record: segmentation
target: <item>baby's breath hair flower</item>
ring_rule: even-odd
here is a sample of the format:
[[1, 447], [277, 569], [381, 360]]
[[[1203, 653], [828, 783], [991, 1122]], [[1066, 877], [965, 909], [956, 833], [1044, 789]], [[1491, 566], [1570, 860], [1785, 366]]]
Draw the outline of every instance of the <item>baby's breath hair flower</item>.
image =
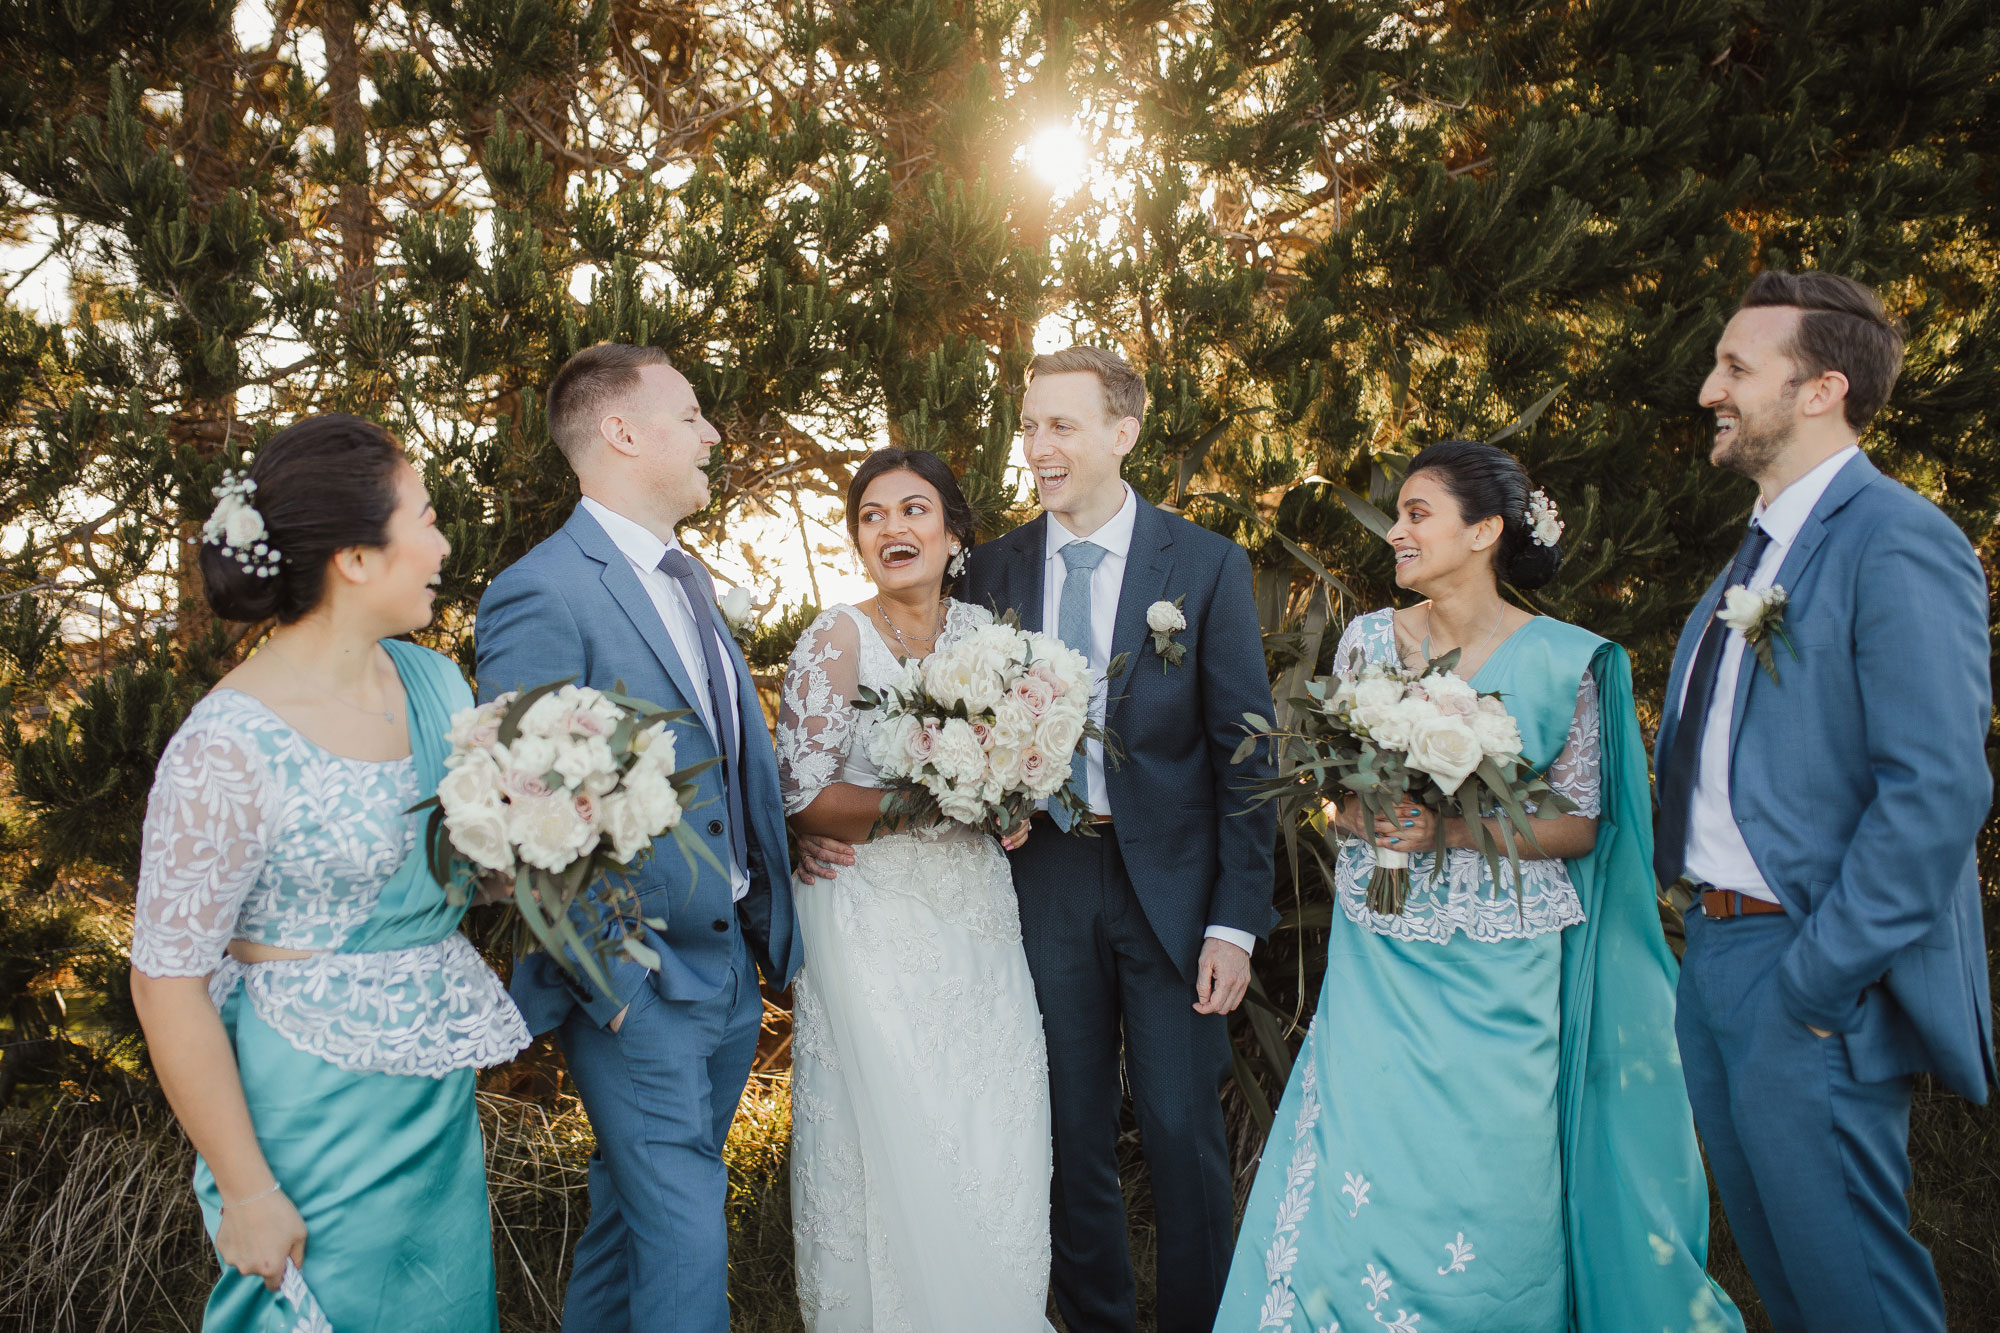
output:
[[269, 541], [266, 525], [254, 502], [256, 482], [240, 471], [225, 472], [222, 482], [211, 491], [218, 502], [203, 527], [203, 542], [215, 546], [224, 557], [234, 559], [242, 568], [260, 578], [275, 577], [279, 572], [282, 555]]

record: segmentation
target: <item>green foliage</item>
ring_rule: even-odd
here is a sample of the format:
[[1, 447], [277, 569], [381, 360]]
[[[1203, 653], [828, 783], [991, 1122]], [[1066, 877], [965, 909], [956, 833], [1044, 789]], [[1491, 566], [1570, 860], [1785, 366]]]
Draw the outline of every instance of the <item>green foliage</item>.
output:
[[820, 614], [820, 608], [808, 601], [801, 601], [737, 632], [738, 642], [752, 670], [763, 672], [781, 672], [785, 670], [798, 640]]

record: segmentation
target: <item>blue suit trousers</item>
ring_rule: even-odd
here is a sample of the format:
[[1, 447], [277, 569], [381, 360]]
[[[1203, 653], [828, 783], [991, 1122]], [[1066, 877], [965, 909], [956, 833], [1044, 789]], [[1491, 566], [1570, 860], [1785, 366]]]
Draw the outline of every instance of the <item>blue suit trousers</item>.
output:
[[695, 1001], [664, 1000], [650, 984], [631, 988], [632, 1002], [616, 1034], [600, 1026], [580, 1007], [571, 1008], [556, 1037], [586, 1109], [598, 1145], [589, 1162], [591, 1214], [578, 1246], [564, 1305], [563, 1333], [728, 1333], [725, 1141], [754, 1057], [762, 1014], [755, 969], [738, 931], [730, 979], [716, 995]]
[[1798, 932], [1790, 917], [1772, 914], [1712, 921], [1697, 909], [1687, 916], [1688, 947], [1678, 987], [1677, 1033], [1690, 1097], [1729, 1224], [1777, 1333], [1945, 1333], [1942, 1296], [1930, 1255], [1908, 1231], [1910, 1077], [1863, 1083], [1855, 1077], [1843, 1037], [1822, 1038], [1787, 1012], [1777, 982], [1780, 960]]

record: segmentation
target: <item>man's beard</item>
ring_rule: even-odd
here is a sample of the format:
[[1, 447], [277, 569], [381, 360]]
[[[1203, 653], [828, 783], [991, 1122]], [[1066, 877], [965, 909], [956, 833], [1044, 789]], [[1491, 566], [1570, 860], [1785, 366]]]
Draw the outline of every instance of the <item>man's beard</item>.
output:
[[1793, 442], [1796, 428], [1791, 418], [1790, 408], [1797, 392], [1794, 388], [1775, 408], [1754, 418], [1739, 411], [1734, 438], [1714, 451], [1710, 462], [1755, 480], [1760, 479]]

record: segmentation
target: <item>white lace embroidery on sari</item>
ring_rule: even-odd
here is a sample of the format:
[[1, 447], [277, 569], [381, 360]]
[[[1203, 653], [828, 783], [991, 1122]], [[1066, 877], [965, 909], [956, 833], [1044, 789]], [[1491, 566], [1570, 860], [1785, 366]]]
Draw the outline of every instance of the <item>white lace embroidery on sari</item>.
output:
[[[406, 813], [419, 797], [413, 760], [373, 763], [337, 756], [310, 743], [253, 697], [220, 689], [198, 703], [163, 753], [148, 801], [134, 924], [132, 964], [150, 977], [208, 976], [210, 995], [220, 1009], [240, 983], [256, 1014], [296, 1048], [348, 1070], [442, 1076], [455, 1069], [500, 1064], [529, 1043], [525, 1022], [496, 977], [461, 934], [411, 949], [334, 953], [368, 918], [414, 844], [420, 820]], [[311, 958], [244, 965], [224, 952], [232, 937], [314, 954]]]
[[[1441, 884], [1433, 852], [1411, 853], [1410, 894], [1402, 915], [1375, 914], [1367, 909], [1367, 889], [1374, 867], [1373, 849], [1357, 838], [1343, 838], [1335, 865], [1336, 895], [1347, 918], [1375, 933], [1399, 939], [1446, 943], [1459, 932], [1481, 942], [1534, 937], [1584, 921], [1582, 904], [1561, 859], [1523, 859], [1518, 900], [1512, 868], [1503, 862], [1497, 881], [1476, 850], [1449, 848]], [[1565, 745], [1548, 771], [1550, 786], [1577, 804], [1578, 814], [1594, 818], [1601, 812], [1601, 722], [1594, 676], [1585, 671]], [[1354, 618], [1344, 632], [1334, 654], [1335, 671], [1347, 676], [1357, 648], [1365, 661], [1398, 661], [1391, 611], [1383, 610]]]

